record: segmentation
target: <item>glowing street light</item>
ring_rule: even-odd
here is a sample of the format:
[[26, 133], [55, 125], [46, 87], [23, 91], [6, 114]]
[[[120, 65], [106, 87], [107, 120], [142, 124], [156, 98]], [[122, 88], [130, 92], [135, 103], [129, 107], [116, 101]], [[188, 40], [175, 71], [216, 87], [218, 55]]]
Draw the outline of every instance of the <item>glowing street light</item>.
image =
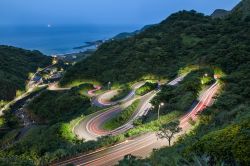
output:
[[160, 118], [160, 110], [161, 106], [164, 106], [164, 104], [165, 103], [161, 102], [158, 107], [158, 121]]
[[111, 82], [109, 80], [108, 85], [108, 91], [110, 88]]

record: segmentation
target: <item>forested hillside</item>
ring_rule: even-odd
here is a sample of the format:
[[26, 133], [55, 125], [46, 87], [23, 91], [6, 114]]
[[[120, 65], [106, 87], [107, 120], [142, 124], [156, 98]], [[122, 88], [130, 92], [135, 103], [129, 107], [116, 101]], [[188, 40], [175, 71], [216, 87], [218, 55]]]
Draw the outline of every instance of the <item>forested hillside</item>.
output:
[[24, 91], [25, 89], [25, 83], [28, 79], [29, 73], [34, 73], [40, 67], [44, 67], [50, 64], [51, 62], [51, 58], [41, 54], [40, 52], [36, 51], [30, 51], [8, 46], [0, 46], [0, 101], [7, 101], [12, 99], [16, 96], [17, 90]]
[[219, 95], [213, 107], [207, 109], [200, 117], [200, 125], [191, 133], [185, 136], [174, 146], [156, 151], [148, 160], [138, 160], [133, 158], [127, 159], [120, 163], [122, 165], [143, 165], [146, 163], [150, 165], [183, 165], [204, 163], [200, 165], [250, 165], [250, 160], [249, 155], [250, 149], [250, 125], [250, 90], [249, 86], [250, 82], [250, 14], [250, 0], [244, 0], [233, 9], [229, 15], [221, 19], [209, 17], [194, 11], [182, 11], [172, 15], [158, 25], [150, 28], [144, 32], [131, 38], [119, 41], [113, 41], [103, 44], [93, 56], [85, 60], [78, 63], [67, 72], [61, 83], [63, 85], [68, 85], [75, 81], [79, 81], [88, 79], [106, 83], [109, 81], [121, 83], [131, 82], [142, 78], [148, 76], [159, 78], [170, 78], [177, 74], [179, 69], [193, 64], [195, 65], [215, 67], [224, 72], [225, 74], [221, 79], [223, 85], [220, 97]]
[[209, 26], [213, 28], [208, 22], [212, 19], [201, 14], [199, 14], [194, 11], [189, 12], [183, 11], [172, 15], [166, 20], [161, 23], [146, 30], [142, 33], [128, 39], [116, 41], [111, 41], [102, 45], [94, 55], [77, 64], [67, 72], [61, 83], [63, 85], [69, 84], [77, 80], [91, 79], [105, 83], [109, 81], [123, 83], [133, 81], [147, 76], [160, 77], [174, 76], [179, 68], [184, 66], [189, 62], [198, 61], [197, 54], [193, 55], [193, 47], [196, 45], [201, 45], [203, 38], [208, 37], [208, 32], [201, 30], [205, 26]]

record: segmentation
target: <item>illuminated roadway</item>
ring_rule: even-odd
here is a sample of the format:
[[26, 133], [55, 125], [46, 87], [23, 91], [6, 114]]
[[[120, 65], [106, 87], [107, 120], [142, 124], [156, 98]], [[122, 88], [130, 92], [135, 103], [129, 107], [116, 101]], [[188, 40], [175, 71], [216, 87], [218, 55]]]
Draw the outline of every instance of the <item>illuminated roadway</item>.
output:
[[95, 85], [94, 84], [94, 89], [89, 91], [88, 90], [88, 95], [92, 97], [95, 96], [95, 92], [101, 89], [101, 86]]
[[[139, 82], [137, 83], [133, 85], [132, 84], [132, 89], [128, 95], [124, 98], [120, 100], [111, 102], [109, 100], [118, 93], [118, 90], [110, 90], [107, 92], [105, 92], [105, 93], [98, 96], [93, 100], [93, 104], [99, 107], [105, 107], [117, 105], [118, 103], [125, 102], [131, 99], [135, 96], [135, 93], [136, 89], [137, 89], [142, 86], [145, 82]], [[94, 92], [98, 89], [96, 88], [101, 88], [97, 86], [94, 90], [89, 91], [88, 93], [93, 95], [94, 97], [94, 95], [93, 91]]]
[[[52, 165], [66, 165], [70, 163], [80, 166], [108, 166], [116, 164], [120, 160], [126, 155], [129, 154], [145, 157], [154, 149], [162, 147], [167, 145], [166, 140], [158, 140], [155, 133], [148, 133], [141, 136], [128, 140], [124, 142], [111, 147], [106, 148], [98, 150], [92, 153], [81, 155], [77, 157], [54, 164]], [[197, 117], [197, 113], [201, 112], [205, 108], [213, 103], [213, 98], [218, 91], [220, 85], [216, 82], [207, 90], [201, 94], [200, 100], [198, 104], [189, 112], [187, 114], [180, 118], [180, 125], [183, 129], [183, 131], [177, 135], [180, 135], [188, 131], [192, 126], [188, 122], [191, 117], [194, 121]]]
[[[132, 128], [134, 120], [146, 114], [151, 107], [150, 100], [156, 95], [158, 91], [154, 91], [147, 94], [141, 97], [137, 97], [141, 99], [137, 109], [129, 120], [128, 122], [116, 129], [111, 131], [107, 131], [102, 128], [103, 124], [109, 119], [116, 116], [118, 114], [124, 109], [133, 103], [137, 98], [135, 98], [134, 99], [136, 89], [140, 87], [144, 84], [144, 82], [141, 82], [137, 83], [132, 86], [132, 90], [129, 94], [128, 96], [118, 102], [124, 101], [122, 105], [113, 106], [109, 109], [104, 111], [103, 110], [95, 113], [87, 117], [82, 121], [73, 129], [75, 134], [76, 134], [79, 139], [85, 139], [86, 141], [91, 140], [97, 140], [98, 137], [107, 135], [111, 134], [112, 135], [116, 135], [124, 132]], [[102, 97], [98, 97], [93, 101], [95, 101], [95, 105], [100, 105], [105, 106], [101, 101], [100, 103], [100, 98], [102, 99], [108, 96], [109, 95], [105, 95], [110, 93], [110, 91], [99, 96], [101, 96]], [[171, 86], [178, 84], [178, 82], [182, 81], [185, 76], [181, 76], [168, 83], [168, 85], [173, 85]], [[117, 102], [106, 102], [105, 104], [110, 106], [114, 103], [119, 103]]]
[[[116, 135], [124, 132], [132, 128], [133, 128], [133, 122], [140, 117], [146, 114], [151, 107], [150, 101], [154, 98], [158, 91], [154, 91], [147, 94], [141, 97], [140, 98], [140, 103], [137, 109], [129, 120], [128, 122], [116, 129], [111, 131], [107, 131], [102, 129], [103, 124], [109, 119], [113, 117], [122, 111], [122, 108], [125, 108], [131, 104], [135, 100], [128, 100], [134, 96], [135, 92], [136, 89], [143, 85], [143, 83], [138, 83], [133, 86], [133, 91], [124, 99], [121, 101], [127, 101], [121, 106], [123, 107], [115, 107], [94, 117], [87, 122], [85, 127], [84, 127], [90, 135], [95, 136], [95, 141], [97, 137], [98, 137], [110, 134], [112, 135]], [[172, 86], [176, 85], [181, 81], [182, 81], [185, 76], [181, 76], [168, 83], [168, 85], [172, 85]], [[133, 95], [130, 94], [132, 93]]]

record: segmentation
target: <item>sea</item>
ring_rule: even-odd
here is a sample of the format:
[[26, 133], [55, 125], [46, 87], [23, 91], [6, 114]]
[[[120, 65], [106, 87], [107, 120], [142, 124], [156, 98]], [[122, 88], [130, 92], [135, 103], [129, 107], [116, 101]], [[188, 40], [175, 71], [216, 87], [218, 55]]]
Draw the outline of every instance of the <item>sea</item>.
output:
[[[85, 45], [85, 42], [91, 42], [99, 40], [107, 40], [122, 32], [132, 32], [140, 28], [140, 26], [132, 25], [76, 25], [66, 26], [60, 25], [62, 26], [50, 25], [27, 25], [25, 26], [0, 26], [0, 45], [8, 45], [26, 49], [33, 50], [37, 50], [41, 51], [44, 55], [60, 55], [80, 52], [85, 50], [77, 50], [73, 48]], [[83, 49], [88, 49], [87, 47]]]

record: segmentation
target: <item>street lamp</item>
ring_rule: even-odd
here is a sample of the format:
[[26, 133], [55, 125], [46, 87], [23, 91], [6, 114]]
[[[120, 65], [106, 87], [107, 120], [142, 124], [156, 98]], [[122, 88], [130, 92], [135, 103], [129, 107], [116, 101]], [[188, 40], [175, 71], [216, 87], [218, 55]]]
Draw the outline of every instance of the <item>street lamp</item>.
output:
[[161, 102], [158, 107], [158, 121], [160, 118], [160, 110], [161, 106], [164, 106], [164, 104], [165, 103]]
[[110, 87], [111, 82], [109, 80], [108, 85], [108, 89], [109, 91]]

